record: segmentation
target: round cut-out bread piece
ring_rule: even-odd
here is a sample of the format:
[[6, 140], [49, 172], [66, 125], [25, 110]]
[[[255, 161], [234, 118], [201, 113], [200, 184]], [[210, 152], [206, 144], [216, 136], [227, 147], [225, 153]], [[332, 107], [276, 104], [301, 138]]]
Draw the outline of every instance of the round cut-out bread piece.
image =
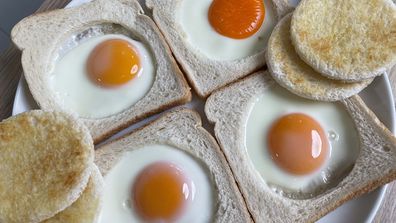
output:
[[93, 161], [93, 143], [87, 129], [72, 117], [58, 112], [46, 112], [36, 110], [12, 117], [0, 123], [0, 222], [39, 222], [53, 216], [76, 201], [86, 186], [92, 169]]
[[303, 60], [317, 71], [330, 78], [352, 82], [365, 80], [380, 75], [396, 63], [396, 5], [390, 0], [303, 0], [296, 9], [293, 15], [291, 26], [291, 35], [293, 43], [297, 52]]
[[325, 101], [335, 101], [347, 98], [358, 93], [366, 87], [373, 79], [352, 83], [347, 83], [337, 80], [330, 79], [323, 76], [314, 70], [312, 68], [299, 58], [293, 47], [290, 37], [290, 26], [292, 14], [289, 14], [280, 21], [273, 31], [269, 40], [267, 55], [267, 62], [269, 70], [274, 79], [281, 85], [293, 93], [309, 99]]
[[98, 167], [94, 164], [92, 171], [90, 179], [84, 191], [77, 201], [63, 211], [59, 213], [53, 217], [44, 221], [43, 223], [63, 223], [67, 222], [80, 223], [92, 223], [97, 221], [100, 211], [102, 201], [101, 196], [103, 188], [103, 179]]

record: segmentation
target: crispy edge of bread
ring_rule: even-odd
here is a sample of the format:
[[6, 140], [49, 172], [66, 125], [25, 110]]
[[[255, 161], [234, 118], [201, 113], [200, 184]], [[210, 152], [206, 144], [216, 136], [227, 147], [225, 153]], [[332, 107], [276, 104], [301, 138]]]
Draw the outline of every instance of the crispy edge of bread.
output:
[[89, 180], [87, 185], [85, 189], [79, 198], [71, 205], [61, 212], [57, 214], [53, 217], [42, 222], [44, 223], [65, 223], [69, 222], [76, 223], [94, 223], [98, 221], [103, 200], [102, 198], [103, 188], [104, 184], [102, 176], [97, 166], [93, 164], [92, 172]]
[[[225, 61], [214, 60], [209, 58], [192, 47], [186, 40], [185, 35], [181, 26], [177, 20], [176, 11], [183, 0], [146, 0], [147, 7], [152, 10], [153, 19], [163, 33], [171, 48], [175, 57], [183, 69], [190, 84], [201, 98], [206, 98], [210, 93], [219, 88], [235, 81], [256, 71], [265, 65], [264, 55], [266, 48], [251, 56], [240, 59]], [[274, 12], [277, 20], [285, 14], [293, 9], [286, 0], [268, 0], [272, 2]]]
[[22, 50], [22, 64], [27, 82], [32, 95], [41, 108], [45, 110], [58, 110], [73, 113], [59, 104], [48, 84], [48, 77], [54, 64], [54, 57], [63, 43], [71, 36], [95, 25], [111, 23], [120, 24], [125, 28], [131, 31], [141, 38], [143, 42], [149, 45], [155, 58], [157, 67], [155, 80], [150, 90], [143, 98], [126, 110], [108, 117], [97, 119], [81, 118], [88, 127], [96, 143], [104, 140], [129, 125], [168, 108], [185, 103], [191, 100], [191, 91], [166, 42], [155, 24], [148, 16], [144, 15], [141, 7], [137, 1], [131, 0], [98, 0], [73, 8], [61, 9], [30, 16], [19, 22], [13, 29], [11, 34], [13, 42]]
[[292, 14], [291, 12], [280, 21], [274, 29], [269, 40], [266, 58], [268, 69], [270, 73], [276, 82], [291, 92], [305, 98], [323, 101], [336, 101], [348, 98], [358, 93], [370, 84], [373, 80], [373, 79], [352, 83], [346, 83], [337, 80], [326, 78], [314, 70], [302, 60], [299, 57], [295, 51], [290, 38], [290, 26]]
[[[298, 6], [293, 14], [291, 26], [291, 38], [296, 51], [303, 60], [313, 68], [329, 78], [341, 80], [348, 82], [354, 82], [366, 80], [381, 75], [394, 64], [396, 63], [396, 34], [396, 5], [390, 0], [351, 0], [347, 1], [339, 0], [303, 0]], [[365, 21], [364, 25], [355, 21]], [[365, 12], [369, 6], [370, 13]]]
[[209, 120], [215, 124], [215, 135], [228, 160], [237, 182], [244, 182], [239, 184], [253, 218], [257, 222], [271, 221], [276, 222], [314, 222], [343, 203], [362, 194], [372, 191], [378, 187], [396, 179], [396, 140], [392, 134], [376, 117], [358, 96], [340, 101], [346, 108], [354, 121], [360, 136], [361, 148], [360, 153], [351, 172], [334, 187], [311, 199], [297, 200], [284, 197], [276, 193], [266, 185], [254, 167], [248, 163], [249, 159], [244, 144], [244, 130], [243, 126], [248, 115], [249, 104], [257, 96], [262, 94], [275, 83], [269, 76], [267, 72], [258, 72], [228, 87], [215, 92], [208, 98], [205, 108], [205, 112]]
[[[87, 185], [92, 169], [94, 150], [93, 142], [88, 130], [77, 118], [63, 113], [38, 110], [33, 110], [9, 118], [0, 123], [0, 150], [2, 154], [0, 166], [14, 161], [15, 166], [2, 166], [2, 175], [12, 174], [7, 180], [2, 178], [1, 182], [6, 182], [10, 188], [5, 189], [6, 185], [0, 185], [1, 191], [7, 190], [5, 194], [0, 192], [1, 196], [4, 200], [0, 201], [1, 222], [39, 222], [50, 217], [63, 210], [77, 200]], [[11, 148], [19, 148], [21, 154], [15, 151], [6, 161], [3, 153]], [[35, 149], [35, 151], [28, 153], [29, 149]], [[38, 148], [44, 152], [38, 153]], [[5, 213], [10, 210], [14, 213]], [[71, 148], [75, 149], [69, 152]]]
[[202, 127], [201, 118], [197, 112], [184, 108], [177, 108], [172, 111], [166, 113], [156, 120], [121, 138], [105, 144], [97, 149], [95, 161], [102, 173], [106, 175], [122, 156], [126, 152], [141, 148], [146, 145], [159, 144], [165, 144], [173, 146], [187, 153], [200, 163], [203, 164], [204, 169], [208, 170], [212, 180], [214, 194], [217, 194], [217, 201], [215, 201], [217, 209], [213, 220], [216, 222], [251, 222], [251, 218], [244, 201], [234, 180], [233, 175], [222, 152], [217, 144], [215, 139]]

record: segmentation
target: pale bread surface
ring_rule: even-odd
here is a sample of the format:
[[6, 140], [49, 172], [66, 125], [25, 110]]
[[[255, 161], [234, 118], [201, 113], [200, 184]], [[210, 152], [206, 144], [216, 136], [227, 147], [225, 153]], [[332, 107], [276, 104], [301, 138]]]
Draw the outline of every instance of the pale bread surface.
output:
[[53, 217], [42, 222], [44, 223], [94, 223], [98, 221], [99, 217], [102, 200], [101, 196], [103, 191], [103, 179], [99, 170], [97, 166], [93, 165], [91, 176], [85, 189], [79, 198], [72, 205], [68, 207], [64, 210]]
[[353, 168], [349, 174], [338, 183], [338, 185], [313, 198], [301, 200], [296, 200], [284, 197], [276, 193], [265, 184], [259, 174], [250, 163], [244, 144], [244, 125], [248, 115], [249, 105], [259, 95], [265, 94], [266, 90], [276, 83], [272, 79], [267, 72], [258, 72], [234, 84], [213, 93], [208, 99], [204, 110], [210, 121], [215, 123], [215, 134], [220, 146], [224, 152], [247, 203], [250, 212], [256, 222], [314, 222], [346, 201], [373, 190], [382, 185], [396, 179], [396, 140], [392, 135], [367, 107], [357, 95], [337, 103], [342, 103], [348, 111], [354, 121], [360, 137], [361, 144], [360, 153]]
[[128, 31], [133, 35], [132, 39], [136, 39], [149, 47], [156, 63], [155, 80], [149, 92], [135, 104], [126, 110], [108, 117], [97, 119], [91, 119], [81, 118], [88, 127], [96, 143], [109, 137], [116, 132], [135, 122], [165, 109], [191, 100], [191, 94], [190, 89], [159, 30], [151, 19], [143, 14], [142, 8], [136, 0], [97, 0], [74, 8], [62, 9], [35, 15], [26, 18], [19, 22], [13, 29], [11, 35], [14, 42], [22, 51], [22, 64], [27, 82], [34, 98], [41, 108], [45, 110], [59, 110], [73, 113], [66, 108], [62, 107], [49, 86], [49, 76], [56, 62], [56, 57], [66, 42], [73, 42], [72, 36], [81, 33], [92, 27], [99, 27], [104, 24], [118, 24], [122, 26], [124, 31]]
[[370, 84], [373, 79], [352, 83], [346, 83], [337, 80], [326, 78], [314, 70], [301, 59], [295, 51], [290, 38], [290, 26], [292, 14], [288, 14], [280, 21], [274, 29], [269, 40], [266, 57], [268, 69], [272, 76], [277, 82], [279, 84], [293, 93], [309, 99], [325, 101], [338, 101], [349, 97], [358, 93]]
[[396, 63], [396, 5], [390, 0], [303, 0], [298, 6], [293, 14], [291, 26], [291, 35], [293, 44], [297, 52], [304, 61], [320, 73], [330, 78], [352, 82], [365, 80], [380, 75]]
[[[226, 61], [214, 60], [209, 58], [196, 50], [186, 39], [186, 34], [183, 30], [179, 21], [177, 12], [182, 0], [146, 0], [147, 7], [152, 10], [152, 15], [154, 20], [164, 35], [170, 46], [174, 55], [181, 66], [193, 88], [200, 97], [207, 97], [210, 93], [219, 88], [237, 80], [257, 70], [265, 65], [265, 61], [264, 57], [266, 48], [263, 49], [251, 56], [241, 59]], [[289, 4], [287, 0], [272, 0], [277, 19], [281, 18], [285, 14], [293, 9]]]
[[93, 142], [87, 128], [75, 119], [63, 113], [35, 110], [12, 117], [0, 123], [0, 222], [39, 222], [55, 215], [76, 201], [86, 186], [92, 169], [94, 150]]
[[200, 163], [212, 180], [214, 193], [214, 201], [217, 208], [214, 212], [213, 222], [251, 222], [250, 216], [247, 210], [243, 199], [233, 178], [233, 176], [224, 156], [213, 137], [202, 127], [201, 119], [196, 112], [191, 110], [179, 108], [167, 113], [155, 121], [140, 129], [115, 141], [111, 142], [100, 147], [96, 151], [95, 161], [104, 176], [115, 166], [124, 153], [144, 147], [146, 145], [161, 144], [170, 145], [185, 152]]

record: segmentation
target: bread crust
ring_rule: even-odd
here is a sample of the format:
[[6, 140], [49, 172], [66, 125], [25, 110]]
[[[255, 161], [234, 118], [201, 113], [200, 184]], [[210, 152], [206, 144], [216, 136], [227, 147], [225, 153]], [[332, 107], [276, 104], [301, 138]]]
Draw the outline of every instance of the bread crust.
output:
[[156, 72], [154, 82], [149, 92], [140, 100], [129, 108], [119, 113], [104, 118], [96, 119], [80, 118], [88, 127], [96, 144], [124, 128], [155, 113], [174, 106], [185, 103], [191, 100], [191, 94], [190, 89], [160, 32], [153, 21], [147, 16], [143, 14], [143, 10], [137, 1], [131, 0], [98, 0], [73, 8], [56, 10], [35, 15], [25, 18], [14, 27], [11, 34], [13, 42], [22, 50], [22, 64], [26, 80], [34, 98], [40, 107], [45, 110], [59, 110], [72, 113], [69, 109], [62, 106], [49, 86], [48, 81], [51, 71], [56, 62], [56, 58], [60, 53], [60, 47], [72, 36], [80, 33], [89, 28], [106, 24], [118, 24], [131, 33], [142, 42], [150, 47], [156, 62]]
[[[256, 71], [265, 65], [264, 55], [266, 49], [263, 49], [251, 56], [240, 59], [224, 61], [216, 60], [211, 59], [199, 52], [188, 43], [182, 28], [177, 19], [177, 11], [181, 4], [182, 0], [146, 0], [147, 7], [152, 10], [152, 17], [168, 42], [177, 60], [183, 69], [190, 84], [201, 98], [206, 98], [212, 92], [217, 89], [235, 81]], [[290, 5], [287, 0], [270, 0], [273, 4], [273, 9], [276, 15], [277, 19], [281, 18], [285, 13], [289, 12], [293, 9]]]
[[380, 75], [396, 63], [396, 5], [390, 0], [303, 0], [296, 9], [293, 15], [291, 27], [291, 35], [296, 51], [304, 61], [320, 73], [330, 78], [351, 82], [362, 81]]
[[58, 112], [47, 112], [39, 110], [35, 110], [14, 116], [0, 123], [0, 222], [39, 222], [55, 215], [76, 201], [85, 188], [92, 170], [94, 150], [93, 142], [87, 128], [74, 117]]
[[357, 95], [339, 102], [346, 107], [355, 124], [360, 138], [360, 153], [351, 172], [334, 187], [315, 197], [302, 200], [296, 200], [284, 197], [276, 193], [264, 183], [261, 177], [249, 162], [249, 158], [244, 145], [244, 125], [248, 115], [249, 105], [255, 98], [262, 94], [275, 83], [266, 71], [261, 71], [214, 93], [206, 101], [205, 112], [209, 120], [215, 124], [215, 135], [221, 148], [224, 152], [236, 179], [245, 198], [250, 212], [255, 222], [313, 222], [347, 201], [360, 195], [372, 191], [378, 187], [396, 179], [396, 140], [392, 134], [376, 117]]
[[349, 83], [327, 78], [314, 70], [301, 59], [295, 51], [290, 38], [290, 25], [292, 16], [291, 12], [281, 20], [274, 29], [268, 43], [268, 48], [266, 56], [268, 69], [275, 81], [282, 86], [293, 93], [306, 98], [314, 100], [329, 101], [338, 101], [349, 97], [358, 93], [370, 84], [374, 80], [372, 79], [353, 83]]
[[215, 201], [217, 209], [214, 212], [213, 222], [251, 222], [250, 216], [246, 208], [245, 203], [236, 185], [231, 171], [222, 153], [215, 140], [202, 126], [201, 120], [198, 114], [194, 111], [183, 108], [178, 108], [163, 115], [158, 119], [123, 137], [99, 147], [96, 151], [95, 161], [104, 176], [107, 174], [122, 156], [126, 152], [138, 149], [146, 145], [159, 144], [164, 144], [173, 146], [190, 155], [204, 166], [211, 178], [217, 200]]

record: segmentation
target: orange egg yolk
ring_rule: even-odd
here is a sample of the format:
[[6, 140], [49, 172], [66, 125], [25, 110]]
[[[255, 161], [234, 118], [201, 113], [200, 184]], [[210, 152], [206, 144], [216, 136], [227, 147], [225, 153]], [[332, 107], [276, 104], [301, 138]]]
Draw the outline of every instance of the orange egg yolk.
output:
[[329, 145], [328, 140], [324, 131], [318, 122], [309, 116], [299, 113], [295, 113], [286, 115], [275, 121], [271, 127], [267, 137], [268, 147], [271, 157], [277, 165], [291, 174], [300, 175], [308, 174], [317, 170], [321, 167], [327, 158], [329, 153]]
[[257, 32], [260, 28], [264, 21], [265, 15], [265, 8], [263, 0], [213, 0], [208, 13], [208, 18], [211, 25], [216, 31], [222, 35], [232, 38], [237, 39], [243, 39], [251, 36]]
[[98, 44], [90, 54], [87, 63], [87, 72], [90, 79], [99, 86], [108, 87], [113, 87], [123, 85], [135, 77], [139, 72], [141, 68], [139, 54], [130, 42], [120, 39], [110, 39]]
[[135, 209], [142, 219], [151, 222], [172, 222], [179, 217], [183, 213], [192, 197], [192, 183], [185, 176], [181, 169], [171, 163], [163, 162], [159, 162], [152, 164], [142, 170], [136, 179], [133, 188], [133, 200]]

